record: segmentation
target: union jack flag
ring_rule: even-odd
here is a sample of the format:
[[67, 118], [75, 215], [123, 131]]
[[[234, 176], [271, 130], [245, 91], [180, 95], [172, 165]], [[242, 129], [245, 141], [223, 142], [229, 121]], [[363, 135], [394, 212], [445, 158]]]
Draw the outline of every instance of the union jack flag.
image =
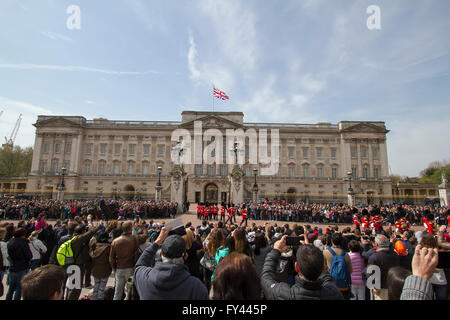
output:
[[219, 90], [214, 87], [214, 91], [213, 92], [214, 96], [220, 99], [224, 100], [228, 100], [229, 98], [224, 92]]

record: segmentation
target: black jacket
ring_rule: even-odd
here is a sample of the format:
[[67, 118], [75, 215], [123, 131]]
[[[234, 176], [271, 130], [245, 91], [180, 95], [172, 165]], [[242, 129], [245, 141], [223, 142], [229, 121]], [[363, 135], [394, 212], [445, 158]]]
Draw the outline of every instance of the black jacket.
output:
[[263, 288], [266, 299], [271, 300], [342, 300], [343, 296], [334, 283], [328, 272], [323, 273], [316, 281], [309, 281], [296, 276], [295, 279], [295, 283], [292, 287], [288, 284], [283, 282], [278, 282], [274, 279], [277, 266], [279, 262], [281, 254], [278, 250], [273, 249], [272, 251], [267, 254], [261, 277], [262, 288]]
[[368, 265], [376, 265], [380, 267], [381, 275], [381, 288], [386, 290], [387, 286], [386, 280], [387, 278], [387, 274], [390, 268], [397, 266], [400, 266], [400, 257], [394, 252], [391, 249], [387, 248], [385, 249], [377, 249], [376, 253], [372, 254], [369, 259]]
[[156, 243], [152, 243], [142, 254], [136, 264], [137, 267], [134, 276], [134, 282], [141, 300], [209, 300], [208, 291], [206, 287], [198, 278], [191, 276], [186, 265], [182, 264], [169, 264], [160, 262], [156, 262], [153, 268], [150, 266], [154, 263], [156, 251], [160, 248]]
[[8, 253], [10, 261], [10, 266], [9, 268], [10, 272], [19, 272], [24, 271], [29, 269], [31, 260], [32, 258], [32, 254], [30, 249], [28, 240], [24, 238], [16, 238], [14, 237], [8, 241], [7, 246]]

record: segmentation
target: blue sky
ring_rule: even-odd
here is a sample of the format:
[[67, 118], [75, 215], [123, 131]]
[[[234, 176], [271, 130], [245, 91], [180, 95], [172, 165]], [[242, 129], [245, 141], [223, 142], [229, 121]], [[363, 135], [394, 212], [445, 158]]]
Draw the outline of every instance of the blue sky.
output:
[[[39, 114], [82, 115], [89, 119], [100, 117], [117, 120], [180, 120], [182, 110], [212, 110], [211, 83], [229, 95], [229, 101], [215, 100], [215, 109], [222, 111], [244, 111], [246, 122], [293, 122], [297, 123], [336, 122], [343, 120], [385, 121], [388, 129], [388, 155], [392, 174], [415, 176], [433, 160], [449, 160], [450, 114], [450, 0], [373, 0], [369, 1], [329, 0], [238, 1], [234, 0], [153, 1], [137, 0], [92, 1], [84, 0], [1, 0], [0, 5], [0, 110], [5, 111], [0, 118], [0, 138], [9, 135], [19, 114], [24, 113], [16, 143], [22, 146], [34, 145], [34, 124]], [[379, 5], [381, 12], [381, 30], [369, 30], [365, 22], [369, 16], [365, 11], [369, 5]], [[69, 30], [66, 25], [69, 15], [65, 12], [70, 5], [78, 5], [81, 11], [81, 29]]]

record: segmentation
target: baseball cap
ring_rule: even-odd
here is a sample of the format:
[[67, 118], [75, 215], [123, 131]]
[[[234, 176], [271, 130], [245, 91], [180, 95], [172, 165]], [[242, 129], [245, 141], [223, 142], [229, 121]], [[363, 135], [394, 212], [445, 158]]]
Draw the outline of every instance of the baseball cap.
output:
[[166, 238], [161, 247], [161, 252], [164, 257], [171, 259], [182, 257], [186, 250], [185, 243], [184, 239], [181, 236], [177, 235], [171, 235]]

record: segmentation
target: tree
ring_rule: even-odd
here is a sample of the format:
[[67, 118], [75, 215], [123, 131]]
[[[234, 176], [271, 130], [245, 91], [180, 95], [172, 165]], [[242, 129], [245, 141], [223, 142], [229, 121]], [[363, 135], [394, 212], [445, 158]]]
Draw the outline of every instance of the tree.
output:
[[6, 146], [0, 149], [0, 176], [7, 177], [16, 177], [27, 176], [31, 169], [31, 166], [33, 151], [32, 147], [30, 147], [23, 149], [19, 146], [12, 147]]
[[441, 161], [435, 161], [431, 163], [430, 163], [427, 168], [422, 171], [421, 170], [420, 176], [419, 183], [431, 183], [438, 184], [442, 183], [442, 173], [444, 172], [448, 179], [450, 176], [450, 163], [447, 161], [439, 162]]

